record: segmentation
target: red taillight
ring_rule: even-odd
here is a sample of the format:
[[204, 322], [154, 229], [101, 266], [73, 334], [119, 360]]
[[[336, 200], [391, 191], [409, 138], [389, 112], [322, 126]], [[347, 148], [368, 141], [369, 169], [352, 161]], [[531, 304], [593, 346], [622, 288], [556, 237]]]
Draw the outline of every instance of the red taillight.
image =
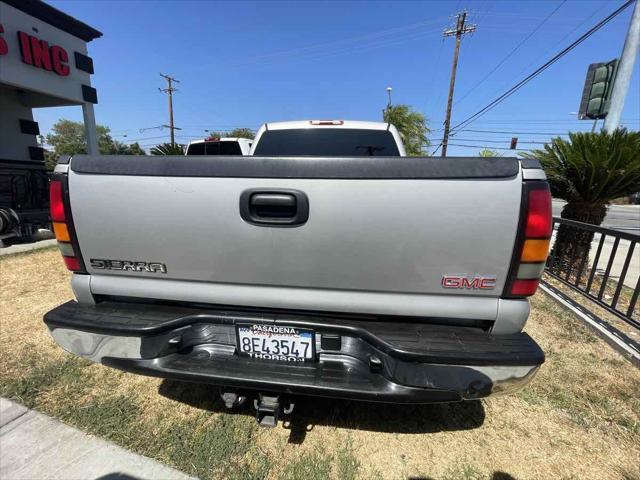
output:
[[73, 256], [74, 257], [68, 256], [63, 256], [63, 259], [66, 266], [70, 271], [78, 271], [82, 270], [82, 268], [79, 261], [77, 257]]
[[504, 295], [511, 298], [521, 298], [533, 295], [536, 291], [542, 274], [548, 253], [549, 244], [553, 226], [552, 225], [551, 194], [547, 182], [524, 182], [523, 208], [521, 213], [522, 217], [520, 227], [522, 233], [518, 235], [510, 272], [506, 285]]
[[527, 222], [525, 233], [526, 238], [547, 238], [551, 236], [552, 222], [552, 216], [551, 195], [549, 189], [543, 189], [533, 190], [529, 191]]
[[511, 289], [511, 294], [519, 296], [529, 296], [534, 295], [539, 285], [540, 279], [516, 279], [513, 283]]
[[62, 182], [58, 180], [52, 180], [50, 184], [50, 213], [52, 221], [57, 222], [65, 222], [65, 216], [64, 205], [62, 195]]
[[63, 176], [57, 176], [52, 179], [50, 183], [50, 214], [52, 221], [53, 230], [66, 267], [71, 271], [76, 272], [85, 272], [76, 237], [70, 212], [67, 208], [65, 202], [67, 198], [66, 185], [66, 178]]

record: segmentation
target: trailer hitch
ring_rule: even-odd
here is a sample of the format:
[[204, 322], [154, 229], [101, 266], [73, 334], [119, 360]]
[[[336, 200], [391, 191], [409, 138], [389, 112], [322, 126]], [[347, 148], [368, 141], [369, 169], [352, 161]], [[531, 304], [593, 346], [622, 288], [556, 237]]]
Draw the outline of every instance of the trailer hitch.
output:
[[260, 425], [260, 426], [272, 428], [277, 426], [280, 413], [287, 415], [293, 412], [295, 405], [292, 401], [285, 401], [284, 406], [281, 402], [280, 396], [270, 396], [260, 393], [257, 399], [254, 400], [254, 407], [256, 410], [256, 419]]

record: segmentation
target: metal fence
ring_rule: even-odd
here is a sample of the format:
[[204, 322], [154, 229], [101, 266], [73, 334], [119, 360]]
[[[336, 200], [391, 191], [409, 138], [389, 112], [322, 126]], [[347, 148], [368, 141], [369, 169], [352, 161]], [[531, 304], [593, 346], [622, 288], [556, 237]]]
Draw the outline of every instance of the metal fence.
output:
[[612, 314], [634, 327], [640, 329], [640, 317], [636, 308], [640, 289], [640, 253], [635, 249], [640, 240], [640, 235], [633, 234], [571, 220], [554, 217], [553, 223], [554, 239], [560, 224], [578, 234], [588, 232], [594, 233], [590, 251], [585, 250], [581, 255], [577, 255], [568, 262], [564, 259], [556, 258], [553, 248], [547, 263], [545, 271], [548, 275], [583, 295]]

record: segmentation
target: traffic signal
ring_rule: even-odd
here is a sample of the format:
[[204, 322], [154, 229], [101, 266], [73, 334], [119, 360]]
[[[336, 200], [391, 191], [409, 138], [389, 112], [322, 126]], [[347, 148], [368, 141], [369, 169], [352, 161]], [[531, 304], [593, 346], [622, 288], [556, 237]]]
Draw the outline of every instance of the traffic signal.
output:
[[580, 120], [587, 119], [601, 119], [605, 118], [608, 112], [611, 92], [612, 91], [618, 64], [618, 59], [605, 63], [596, 63], [589, 65], [583, 91], [578, 117]]
[[517, 149], [517, 145], [518, 139], [517, 137], [513, 137], [511, 138], [510, 149], [513, 150]]

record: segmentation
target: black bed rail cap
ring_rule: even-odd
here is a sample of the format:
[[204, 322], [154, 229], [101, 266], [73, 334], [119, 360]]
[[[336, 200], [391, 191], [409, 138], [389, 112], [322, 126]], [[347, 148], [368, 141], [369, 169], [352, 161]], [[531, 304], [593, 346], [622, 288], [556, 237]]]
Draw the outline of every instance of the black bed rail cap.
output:
[[76, 155], [71, 162], [73, 172], [81, 174], [137, 176], [186, 177], [278, 178], [347, 179], [453, 179], [508, 178], [516, 176], [519, 171], [519, 159], [506, 157], [360, 157], [287, 157], [231, 156], [136, 156]]

